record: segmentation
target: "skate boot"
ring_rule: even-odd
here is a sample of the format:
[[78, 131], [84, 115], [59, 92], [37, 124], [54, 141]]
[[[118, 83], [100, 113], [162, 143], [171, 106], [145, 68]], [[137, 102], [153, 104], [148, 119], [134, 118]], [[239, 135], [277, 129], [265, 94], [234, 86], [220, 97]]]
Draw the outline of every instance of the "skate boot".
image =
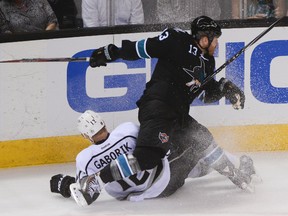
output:
[[243, 173], [249, 176], [253, 184], [254, 183], [261, 183], [262, 181], [261, 177], [258, 175], [256, 173], [253, 161], [250, 157], [246, 155], [242, 155], [240, 158], [240, 161], [239, 170]]
[[261, 178], [256, 175], [255, 167], [254, 166], [253, 161], [250, 157], [246, 155], [242, 155], [240, 158], [240, 162], [239, 169], [235, 168], [233, 169], [233, 173], [234, 175], [229, 176], [229, 179], [236, 185], [240, 188], [246, 191], [250, 192], [254, 192], [255, 188], [255, 183], [260, 182], [261, 182]]
[[70, 185], [71, 196], [72, 196], [78, 205], [83, 207], [89, 205], [95, 201], [98, 197], [99, 196], [102, 189], [101, 183], [99, 181], [99, 177], [95, 174], [89, 176], [83, 177], [80, 181]]
[[231, 180], [234, 184], [243, 190], [250, 191], [248, 192], [252, 192], [255, 190], [254, 189], [253, 185], [250, 186], [251, 179], [249, 175], [239, 170], [241, 169], [236, 168], [234, 164], [224, 155], [222, 158], [215, 163], [213, 164], [212, 168], [213, 168], [221, 174], [225, 176]]
[[256, 174], [255, 169], [253, 164], [253, 160], [248, 156], [246, 155], [242, 155], [240, 158], [240, 163], [239, 170], [243, 173], [247, 174], [247, 175], [251, 176], [255, 174]]
[[254, 192], [254, 186], [255, 185], [251, 184], [251, 179], [250, 175], [246, 174], [239, 170], [241, 169], [234, 168], [230, 176], [227, 177], [237, 186], [243, 190], [250, 192]]

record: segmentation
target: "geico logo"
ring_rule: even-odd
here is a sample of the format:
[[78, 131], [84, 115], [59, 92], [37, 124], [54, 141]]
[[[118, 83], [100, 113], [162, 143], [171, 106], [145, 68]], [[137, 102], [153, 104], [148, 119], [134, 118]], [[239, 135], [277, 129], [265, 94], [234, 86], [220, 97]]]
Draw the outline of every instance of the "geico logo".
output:
[[[112, 73], [114, 74], [109, 74], [101, 73], [104, 74], [93, 81], [93, 86], [86, 86], [86, 72], [89, 66], [87, 63], [69, 63], [67, 70], [67, 97], [70, 107], [77, 112], [83, 112], [89, 108], [101, 112], [108, 112], [127, 111], [137, 109], [135, 102], [140, 98], [143, 92], [145, 85], [154, 69], [157, 59], [146, 60], [141, 59], [136, 61], [129, 61], [119, 60], [115, 62], [127, 65], [127, 66]], [[250, 92], [251, 89], [253, 98], [264, 103], [273, 104], [288, 103], [288, 86], [278, 86], [271, 82], [271, 76], [282, 71], [284, 77], [286, 77], [283, 67], [279, 65], [272, 70], [271, 65], [276, 58], [285, 56], [284, 57], [288, 58], [288, 40], [274, 40], [261, 43], [250, 48], [251, 52], [251, 56], [246, 53], [241, 55], [233, 62], [225, 68], [225, 77], [233, 82], [243, 90]], [[225, 48], [226, 57], [216, 64], [221, 65], [224, 61], [232, 56], [245, 46], [244, 42], [228, 42], [223, 46], [218, 49]], [[110, 89], [114, 89], [109, 95], [93, 97], [89, 96], [87, 92], [109, 92]], [[72, 57], [89, 57], [92, 50], [86, 50], [76, 54]], [[198, 100], [194, 100], [193, 106], [203, 106], [204, 104]], [[134, 73], [127, 73], [128, 70], [138, 71]], [[219, 57], [216, 57], [216, 61], [219, 61]], [[104, 70], [104, 67], [97, 70]], [[225, 104], [230, 104], [227, 100]], [[219, 105], [218, 102], [213, 105]], [[122, 91], [114, 91], [118, 89]]]

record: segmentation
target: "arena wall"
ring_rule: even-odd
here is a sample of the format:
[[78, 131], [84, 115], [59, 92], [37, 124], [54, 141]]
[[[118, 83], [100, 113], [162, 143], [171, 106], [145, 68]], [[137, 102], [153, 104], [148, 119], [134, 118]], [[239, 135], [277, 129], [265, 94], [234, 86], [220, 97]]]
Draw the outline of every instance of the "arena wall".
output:
[[[145, 83], [149, 80], [157, 59], [147, 59], [132, 62], [120, 60], [109, 64], [105, 67], [93, 69], [89, 67], [88, 62], [51, 62], [17, 63], [0, 64], [0, 167], [8, 167], [69, 162], [74, 161], [76, 156], [79, 151], [89, 145], [78, 133], [76, 126], [76, 119], [84, 110], [91, 109], [100, 113], [106, 121], [107, 126], [110, 131], [120, 123], [126, 121], [137, 122], [137, 109], [135, 102], [141, 96]], [[245, 109], [236, 111], [224, 98], [218, 103], [206, 105], [196, 100], [191, 106], [191, 115], [197, 120], [209, 128], [214, 135], [217, 142], [226, 149], [230, 151], [288, 151], [288, 117], [287, 113], [288, 107], [288, 27], [280, 26], [273, 29], [219, 74], [215, 78], [227, 77], [244, 90], [246, 97]], [[20, 40], [0, 39], [0, 60], [31, 58], [84, 57], [89, 57], [93, 49], [112, 43], [121, 46], [121, 40], [125, 39], [134, 40], [155, 36], [162, 32], [159, 28], [143, 31], [120, 32], [119, 28], [114, 28], [108, 33], [102, 34], [69, 32], [59, 33], [50, 38], [46, 35], [34, 40], [23, 34]], [[224, 28], [216, 55], [216, 69], [265, 29], [268, 26], [238, 28], [234, 27]]]

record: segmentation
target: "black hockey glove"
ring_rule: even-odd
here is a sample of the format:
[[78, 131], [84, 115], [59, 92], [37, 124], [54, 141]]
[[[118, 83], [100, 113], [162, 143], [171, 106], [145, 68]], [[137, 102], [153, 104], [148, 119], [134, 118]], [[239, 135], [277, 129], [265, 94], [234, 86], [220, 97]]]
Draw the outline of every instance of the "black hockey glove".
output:
[[67, 175], [58, 174], [51, 177], [50, 182], [50, 188], [51, 192], [56, 193], [60, 193], [63, 197], [68, 198], [71, 196], [70, 190], [69, 188], [70, 184], [75, 183], [75, 178]]
[[93, 51], [92, 55], [91, 55], [89, 63], [92, 68], [97, 67], [104, 66], [108, 65], [105, 63], [114, 61], [120, 57], [120, 55], [119, 48], [113, 44], [109, 44], [109, 45], [100, 48]]
[[245, 98], [244, 92], [241, 90], [233, 83], [227, 79], [223, 78], [221, 78], [219, 82], [220, 84], [220, 88], [223, 94], [231, 103], [234, 109], [238, 109], [237, 110], [241, 108], [242, 109], [244, 108]]

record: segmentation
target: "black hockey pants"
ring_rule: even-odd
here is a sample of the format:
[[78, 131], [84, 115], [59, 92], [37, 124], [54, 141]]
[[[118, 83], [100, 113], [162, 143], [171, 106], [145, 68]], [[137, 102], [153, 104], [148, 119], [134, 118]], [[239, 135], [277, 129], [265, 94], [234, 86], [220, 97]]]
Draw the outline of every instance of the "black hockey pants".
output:
[[173, 160], [174, 162], [170, 163], [171, 173], [171, 177], [170, 182], [166, 190], [162, 194], [162, 196], [167, 196], [175, 192], [178, 188], [182, 186], [189, 173], [196, 164], [202, 154], [208, 147], [212, 143], [213, 139], [212, 135], [207, 128], [200, 124], [189, 115], [182, 116], [177, 113], [164, 103], [158, 100], [153, 100], [146, 103], [140, 107], [139, 112], [140, 131], [138, 136], [136, 148], [133, 154], [137, 159], [141, 169], [149, 169], [153, 168], [159, 164], [166, 153], [170, 150], [169, 161]]

